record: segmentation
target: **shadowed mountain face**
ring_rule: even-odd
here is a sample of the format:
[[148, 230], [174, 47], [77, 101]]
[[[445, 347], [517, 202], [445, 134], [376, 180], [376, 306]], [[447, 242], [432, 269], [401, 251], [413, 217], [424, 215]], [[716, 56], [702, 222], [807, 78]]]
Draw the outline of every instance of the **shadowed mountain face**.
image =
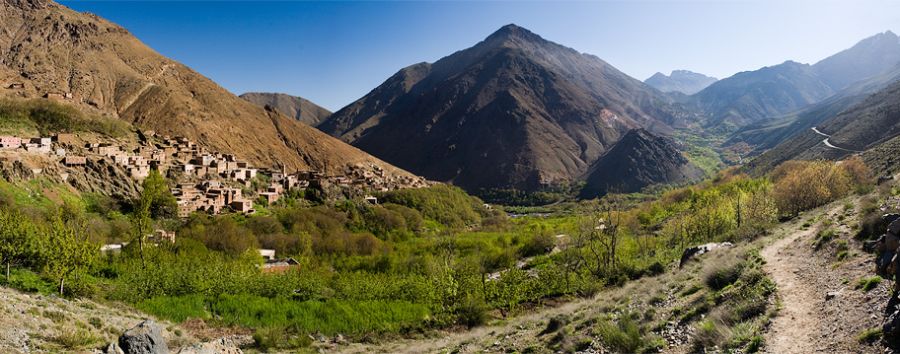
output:
[[675, 70], [668, 76], [658, 72], [643, 82], [663, 92], [677, 92], [689, 95], [695, 94], [717, 81], [718, 79], [701, 74], [685, 70]]
[[261, 107], [270, 107], [287, 116], [292, 117], [305, 124], [315, 127], [331, 115], [331, 112], [304, 98], [280, 93], [270, 93], [250, 92], [238, 96]]
[[572, 182], [587, 172], [588, 168], [629, 130], [642, 127], [657, 133], [668, 133], [673, 127], [686, 125], [693, 117], [655, 90], [617, 70], [600, 59], [548, 41], [521, 27], [507, 25], [473, 47], [455, 53], [432, 64], [420, 63], [403, 69], [364, 97], [332, 115], [319, 128], [385, 160], [431, 179], [451, 182], [472, 191], [494, 188], [513, 188], [532, 190], [549, 185]]
[[694, 181], [705, 176], [702, 170], [689, 162], [678, 150], [673, 142], [667, 138], [656, 136], [642, 129], [635, 129], [626, 134], [623, 138], [593, 165], [580, 195], [583, 198], [592, 198], [603, 195], [609, 192], [620, 193], [626, 193], [637, 192], [648, 186], [660, 184]]
[[857, 83], [885, 73], [895, 68], [900, 61], [900, 39], [890, 31], [863, 40], [854, 46], [812, 65], [801, 64], [789, 61], [782, 64], [763, 68], [755, 71], [743, 72], [717, 82], [691, 97], [691, 101], [708, 117], [707, 127], [728, 131], [766, 119], [778, 117], [798, 110], [827, 98]]
[[388, 166], [390, 171], [402, 172], [361, 151], [283, 115], [267, 111], [241, 99], [194, 71], [153, 51], [122, 28], [94, 15], [79, 13], [49, 1], [31, 0], [0, 0], [0, 97], [36, 98], [51, 94], [71, 95], [65, 102], [92, 113], [118, 117], [141, 127], [164, 134], [184, 136], [217, 151], [232, 153], [257, 166], [283, 165], [289, 170], [330, 167], [337, 168], [346, 164], [364, 163]]

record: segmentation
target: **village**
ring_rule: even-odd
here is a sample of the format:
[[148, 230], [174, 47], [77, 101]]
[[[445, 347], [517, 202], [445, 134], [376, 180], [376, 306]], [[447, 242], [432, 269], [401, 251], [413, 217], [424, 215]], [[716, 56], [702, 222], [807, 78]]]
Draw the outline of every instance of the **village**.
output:
[[49, 137], [34, 137], [0, 136], [0, 152], [16, 154], [40, 155], [59, 160], [60, 165], [70, 169], [83, 168], [94, 161], [105, 160], [122, 167], [136, 183], [148, 177], [151, 170], [156, 170], [175, 183], [172, 192], [177, 201], [179, 217], [186, 218], [196, 211], [215, 215], [228, 212], [247, 214], [255, 213], [254, 204], [272, 205], [289, 192], [301, 191], [314, 187], [324, 190], [334, 190], [346, 197], [360, 197], [374, 203], [378, 200], [366, 193], [388, 191], [403, 188], [416, 188], [428, 185], [423, 178], [402, 175], [398, 176], [389, 174], [379, 166], [365, 166], [361, 165], [345, 166], [338, 171], [298, 171], [289, 174], [284, 168], [257, 168], [231, 155], [211, 151], [185, 138], [160, 135], [150, 131], [139, 133], [139, 143], [136, 147], [106, 142], [82, 142], [76, 135], [62, 133]]
[[[158, 136], [153, 132], [141, 132], [138, 147], [129, 147], [125, 144], [91, 142], [86, 143], [73, 134], [62, 133], [49, 137], [0, 136], [0, 158], [5, 159], [35, 156], [58, 160], [59, 165], [67, 169], [85, 168], [91, 163], [105, 160], [121, 167], [136, 184], [150, 176], [151, 170], [156, 170], [175, 183], [171, 191], [177, 202], [179, 218], [186, 218], [196, 212], [214, 215], [225, 213], [254, 214], [254, 203], [269, 205], [276, 203], [288, 192], [305, 190], [311, 187], [335, 190], [347, 197], [360, 197], [370, 203], [377, 203], [377, 199], [367, 193], [426, 186], [425, 179], [406, 176], [391, 176], [378, 166], [346, 166], [339, 173], [327, 175], [324, 171], [300, 171], [288, 174], [284, 169], [256, 168], [230, 154], [212, 152], [183, 137]], [[261, 268], [263, 272], [285, 272], [299, 265], [293, 258], [276, 259], [274, 250], [262, 249], [258, 251], [263, 260]], [[147, 235], [146, 241], [152, 245], [175, 242], [175, 232], [157, 229]], [[105, 254], [115, 254], [121, 252], [128, 242], [104, 244], [99, 251]], [[61, 179], [66, 180], [69, 173], [61, 172]], [[31, 173], [42, 174], [38, 168]]]

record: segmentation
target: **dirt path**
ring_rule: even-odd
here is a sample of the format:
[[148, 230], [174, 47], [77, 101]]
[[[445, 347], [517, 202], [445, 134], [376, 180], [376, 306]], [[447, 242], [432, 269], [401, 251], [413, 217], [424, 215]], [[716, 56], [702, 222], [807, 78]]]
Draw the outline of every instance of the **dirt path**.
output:
[[813, 305], [816, 299], [815, 293], [802, 282], [797, 273], [798, 267], [794, 244], [814, 233], [814, 229], [809, 229], [805, 231], [799, 231], [779, 240], [762, 250], [761, 255], [766, 261], [765, 270], [770, 274], [777, 285], [783, 307], [776, 318], [772, 322], [767, 340], [767, 351], [773, 353], [811, 353], [815, 351], [813, 347], [814, 339], [814, 329], [821, 327]]
[[[847, 211], [840, 203], [811, 212], [790, 223], [783, 225], [775, 231], [776, 240], [761, 251], [761, 255], [766, 261], [765, 269], [776, 283], [782, 308], [771, 323], [765, 339], [765, 353], [880, 353], [885, 349], [879, 344], [859, 343], [858, 335], [867, 329], [879, 328], [888, 296], [888, 281], [883, 282], [869, 293], [856, 288], [856, 283], [860, 278], [872, 275], [873, 261], [871, 256], [860, 251], [862, 245], [850, 237], [852, 229], [848, 224], [849, 220], [856, 220], [855, 212]], [[836, 233], [835, 239], [823, 244], [817, 251], [813, 246], [817, 233], [822, 228], [834, 229]], [[839, 260], [837, 256], [839, 243], [849, 250], [845, 259]], [[806, 223], [815, 223], [812, 227], [803, 228], [804, 218]], [[810, 222], [810, 216], [817, 216], [816, 222]]]

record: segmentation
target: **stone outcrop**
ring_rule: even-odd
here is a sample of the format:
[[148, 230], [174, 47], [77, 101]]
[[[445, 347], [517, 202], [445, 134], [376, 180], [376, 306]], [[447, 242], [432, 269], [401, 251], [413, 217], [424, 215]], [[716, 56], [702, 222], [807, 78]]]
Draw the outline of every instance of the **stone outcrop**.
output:
[[151, 320], [146, 320], [127, 331], [119, 338], [118, 345], [125, 354], [168, 354], [169, 350], [163, 337], [161, 328], [156, 323]]

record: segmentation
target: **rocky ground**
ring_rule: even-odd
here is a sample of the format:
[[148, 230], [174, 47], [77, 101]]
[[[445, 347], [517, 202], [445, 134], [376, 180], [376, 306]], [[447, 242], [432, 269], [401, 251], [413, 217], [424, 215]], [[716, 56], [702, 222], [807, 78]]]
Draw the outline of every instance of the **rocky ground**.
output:
[[[183, 354], [202, 353], [236, 354], [242, 351], [238, 348], [252, 343], [252, 339], [239, 333], [227, 333], [220, 330], [210, 330], [195, 323], [179, 325], [157, 320], [124, 305], [102, 304], [87, 300], [70, 300], [52, 296], [25, 293], [0, 287], [0, 353], [18, 354], [23, 353], [100, 353], [117, 354], [116, 348], [125, 332], [149, 319], [155, 341], [156, 348], [167, 348], [170, 352]], [[130, 336], [129, 342], [148, 342], [146, 337]]]
[[[867, 330], [880, 328], [890, 293], [890, 281], [882, 281], [869, 291], [860, 288], [860, 280], [874, 275], [874, 256], [863, 252], [861, 243], [853, 239], [852, 225], [856, 223], [857, 205], [856, 201], [837, 203], [819, 213], [813, 212], [783, 226], [776, 235], [780, 237], [761, 253], [767, 261], [766, 269], [777, 283], [782, 308], [778, 317], [774, 318], [766, 338], [766, 353], [880, 353], [886, 350], [876, 339], [872, 341], [860, 340], [861, 335]], [[820, 242], [820, 234], [829, 229], [835, 231], [835, 237], [829, 241]], [[846, 250], [846, 256], [839, 255]]]

